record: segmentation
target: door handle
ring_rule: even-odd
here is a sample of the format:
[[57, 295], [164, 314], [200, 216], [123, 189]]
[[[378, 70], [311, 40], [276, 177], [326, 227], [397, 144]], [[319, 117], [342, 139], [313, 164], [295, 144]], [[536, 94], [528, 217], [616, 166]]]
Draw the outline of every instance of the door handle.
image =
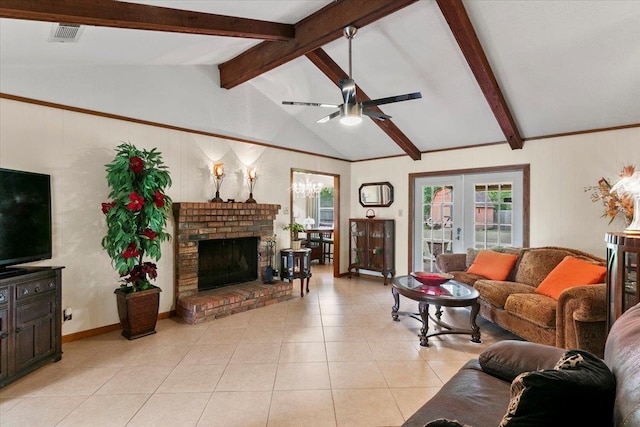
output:
[[15, 329], [15, 333], [18, 334], [22, 331], [22, 328], [21, 327], [18, 327]]
[[459, 226], [456, 230], [456, 240], [460, 240], [461, 229]]
[[0, 335], [0, 340], [3, 339], [7, 338], [10, 335], [6, 332], [5, 332], [1, 334]]

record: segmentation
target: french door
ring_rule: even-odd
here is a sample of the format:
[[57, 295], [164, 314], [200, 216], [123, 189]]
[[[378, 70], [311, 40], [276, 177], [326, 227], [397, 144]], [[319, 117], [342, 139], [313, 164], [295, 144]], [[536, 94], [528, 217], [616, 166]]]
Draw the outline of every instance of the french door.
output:
[[413, 271], [435, 271], [435, 258], [439, 253], [454, 252], [465, 252], [467, 248], [483, 249], [498, 246], [523, 246], [523, 173], [519, 170], [512, 171], [423, 177], [415, 178], [414, 186], [413, 263]]

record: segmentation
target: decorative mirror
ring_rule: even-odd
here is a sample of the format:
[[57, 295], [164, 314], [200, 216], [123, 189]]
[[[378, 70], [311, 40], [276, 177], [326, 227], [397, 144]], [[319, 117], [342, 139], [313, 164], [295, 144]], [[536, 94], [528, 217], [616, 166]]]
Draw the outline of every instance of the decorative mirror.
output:
[[376, 182], [372, 183], [365, 183], [360, 186], [359, 191], [359, 201], [362, 207], [389, 207], [393, 202], [393, 186], [388, 182]]

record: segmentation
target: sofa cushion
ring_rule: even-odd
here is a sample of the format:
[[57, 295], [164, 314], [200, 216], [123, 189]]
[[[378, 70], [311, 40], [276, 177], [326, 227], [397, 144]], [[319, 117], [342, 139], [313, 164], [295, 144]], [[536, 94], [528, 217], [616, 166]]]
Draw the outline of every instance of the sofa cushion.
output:
[[604, 362], [596, 356], [588, 352], [579, 350], [571, 350], [566, 352], [553, 369], [523, 373], [514, 379], [511, 386], [511, 399], [508, 410], [499, 427], [559, 425], [566, 426], [590, 425], [605, 426], [610, 424], [612, 416], [616, 385], [615, 378]]
[[571, 251], [555, 248], [534, 248], [523, 251], [515, 276], [515, 281], [531, 285], [537, 287], [558, 264], [567, 256], [573, 255]]
[[505, 280], [518, 260], [518, 256], [511, 254], [501, 253], [489, 250], [482, 250], [476, 257], [473, 263], [467, 270], [468, 273], [480, 275], [492, 280]]
[[472, 287], [476, 281], [484, 278], [485, 277], [475, 274], [471, 274], [465, 271], [452, 271], [448, 273], [454, 275], [453, 280], [464, 283]]
[[525, 319], [530, 322], [544, 328], [556, 328], [556, 322], [557, 301], [549, 296], [533, 293], [512, 293], [507, 299], [504, 305], [504, 309], [515, 316]]
[[479, 355], [479, 362], [484, 371], [506, 381], [511, 382], [519, 375], [524, 372], [553, 368], [566, 350], [555, 347], [525, 341], [505, 340], [493, 344]]
[[606, 273], [606, 267], [601, 265], [571, 256], [566, 256], [547, 276], [536, 289], [536, 292], [553, 298], [558, 299], [561, 292], [570, 287], [600, 283], [604, 281]]
[[524, 284], [512, 282], [489, 280], [483, 279], [475, 282], [474, 287], [480, 293], [480, 297], [492, 305], [501, 309], [505, 307], [506, 301], [510, 294], [517, 293], [528, 293], [535, 294], [535, 288], [531, 286]]

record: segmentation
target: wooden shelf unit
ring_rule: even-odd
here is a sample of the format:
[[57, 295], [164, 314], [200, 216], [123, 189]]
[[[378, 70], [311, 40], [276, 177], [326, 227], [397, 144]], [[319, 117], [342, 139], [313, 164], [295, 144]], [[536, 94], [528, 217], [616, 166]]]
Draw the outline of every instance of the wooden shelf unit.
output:
[[628, 309], [640, 301], [640, 288], [637, 283], [640, 275], [640, 267], [638, 262], [640, 258], [640, 235], [635, 235], [616, 232], [606, 233], [605, 239], [607, 247], [607, 326], [609, 330], [616, 319]]
[[383, 275], [385, 286], [395, 274], [395, 224], [394, 220], [388, 219], [378, 219], [350, 218], [350, 228], [349, 251], [350, 261], [348, 269], [350, 278], [353, 270], [358, 274], [360, 270], [379, 272]]

